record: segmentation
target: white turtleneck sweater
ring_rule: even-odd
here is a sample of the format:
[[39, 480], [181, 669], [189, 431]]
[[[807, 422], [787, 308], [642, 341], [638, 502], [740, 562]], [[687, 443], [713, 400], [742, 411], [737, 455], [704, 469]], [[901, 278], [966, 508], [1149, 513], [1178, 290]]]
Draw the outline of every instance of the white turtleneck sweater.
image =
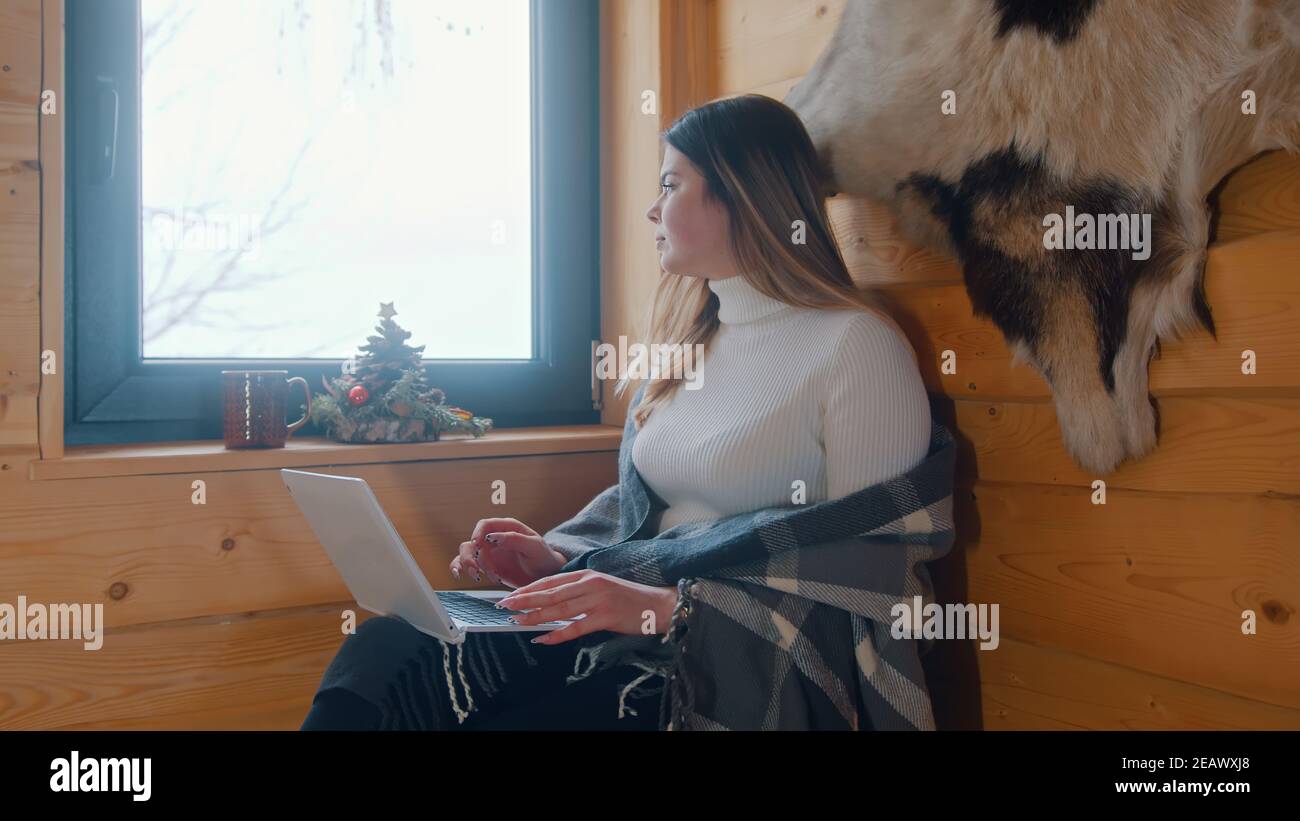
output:
[[709, 280], [709, 287], [718, 297], [720, 326], [698, 367], [702, 375], [699, 389], [678, 388], [667, 405], [656, 408], [635, 439], [631, 459], [646, 484], [668, 504], [653, 532], [659, 534], [681, 523], [708, 521], [761, 508], [799, 505], [796, 481], [804, 482], [804, 506], [841, 497], [906, 472], [921, 462], [928, 450], [931, 420], [927, 396], [910, 342], [890, 324], [866, 311], [799, 308], [765, 296], [740, 276]]

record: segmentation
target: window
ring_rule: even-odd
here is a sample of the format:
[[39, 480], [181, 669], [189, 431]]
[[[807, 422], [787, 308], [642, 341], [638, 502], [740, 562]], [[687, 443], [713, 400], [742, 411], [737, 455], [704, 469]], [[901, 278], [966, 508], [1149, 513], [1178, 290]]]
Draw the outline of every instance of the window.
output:
[[598, 10], [595, 0], [341, 0], [327, 5], [291, 0], [67, 0], [68, 87], [65, 443], [73, 444], [221, 438], [220, 370], [285, 369], [319, 390], [374, 329], [380, 302], [393, 302], [412, 345], [423, 345], [427, 375], [454, 404], [492, 418], [498, 427], [599, 422], [592, 400], [591, 342], [599, 336]]

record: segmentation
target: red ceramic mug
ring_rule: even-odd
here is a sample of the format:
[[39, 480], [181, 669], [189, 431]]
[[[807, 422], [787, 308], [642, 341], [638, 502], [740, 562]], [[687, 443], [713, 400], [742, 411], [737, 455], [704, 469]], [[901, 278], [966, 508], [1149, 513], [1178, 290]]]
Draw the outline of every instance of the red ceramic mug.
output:
[[[307, 381], [301, 377], [288, 378], [288, 372], [283, 370], [261, 371], [222, 371], [223, 415], [223, 430], [226, 449], [284, 447], [288, 438], [308, 421], [311, 411], [311, 393]], [[288, 425], [285, 420], [288, 386], [300, 382], [306, 397], [305, 413], [300, 419]]]

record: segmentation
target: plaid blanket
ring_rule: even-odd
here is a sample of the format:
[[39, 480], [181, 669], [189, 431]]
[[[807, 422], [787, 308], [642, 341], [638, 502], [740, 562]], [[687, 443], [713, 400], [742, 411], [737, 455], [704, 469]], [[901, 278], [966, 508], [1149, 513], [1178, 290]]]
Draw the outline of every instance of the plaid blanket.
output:
[[[704, 523], [684, 523], [655, 536], [643, 532], [662, 503], [642, 481], [630, 458], [636, 430], [629, 410], [619, 454], [619, 483], [602, 492], [574, 517], [542, 535], [568, 562], [559, 572], [588, 568], [648, 585], [678, 588], [678, 602], [665, 635], [621, 635], [580, 650], [570, 683], [614, 664], [632, 664], [645, 671], [623, 689], [618, 706], [622, 717], [625, 698], [651, 678], [664, 678], [659, 721], [661, 729], [934, 729], [933, 713], [919, 658], [931, 640], [893, 637], [894, 606], [934, 601], [926, 563], [944, 556], [953, 545], [952, 496], [956, 441], [944, 425], [933, 421], [929, 451], [920, 465], [902, 475], [844, 497], [804, 507], [767, 508]], [[630, 403], [635, 408], [646, 388], [643, 384]]]

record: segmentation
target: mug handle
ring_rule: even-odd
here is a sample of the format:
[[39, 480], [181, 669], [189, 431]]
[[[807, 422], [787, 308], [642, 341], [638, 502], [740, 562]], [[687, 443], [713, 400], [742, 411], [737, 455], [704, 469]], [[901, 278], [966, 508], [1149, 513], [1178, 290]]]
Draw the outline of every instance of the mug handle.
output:
[[312, 398], [309, 385], [304, 377], [293, 377], [287, 380], [287, 384], [301, 383], [306, 397], [306, 409], [302, 418], [287, 426], [286, 438], [291, 435], [298, 429], [305, 425], [309, 418], [311, 413]]

